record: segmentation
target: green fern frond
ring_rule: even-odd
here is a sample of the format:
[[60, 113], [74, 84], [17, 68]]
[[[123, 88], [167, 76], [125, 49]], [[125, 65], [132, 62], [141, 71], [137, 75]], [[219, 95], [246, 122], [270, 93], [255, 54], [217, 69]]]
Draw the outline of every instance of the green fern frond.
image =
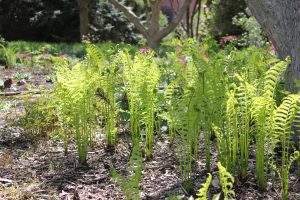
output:
[[285, 61], [281, 61], [269, 69], [266, 73], [266, 75], [264, 79], [265, 83], [264, 84], [264, 95], [269, 97], [272, 98], [273, 98], [275, 91], [277, 85], [283, 72], [284, 72], [291, 61], [292, 60], [288, 57]]
[[291, 94], [284, 98], [282, 104], [274, 111], [273, 124], [272, 122], [273, 128], [273, 136], [272, 134], [273, 149], [279, 144], [282, 151], [281, 164], [281, 168], [277, 167], [274, 161], [272, 162], [271, 166], [277, 173], [279, 177], [281, 182], [282, 192], [282, 199], [287, 200], [288, 198], [288, 185], [289, 173], [291, 165], [295, 161], [299, 158], [299, 151], [295, 151], [291, 156], [289, 153], [290, 149], [292, 149], [292, 135], [298, 133], [294, 133], [292, 129], [294, 123], [298, 121], [298, 117], [300, 113], [300, 108], [299, 104], [300, 100], [300, 94]]
[[233, 189], [234, 179], [234, 177], [228, 172], [227, 172], [226, 168], [222, 166], [221, 162], [218, 162], [219, 176], [220, 182], [222, 189], [222, 190], [224, 194], [224, 199], [227, 200], [234, 200], [235, 193]]
[[87, 56], [88, 61], [90, 62], [90, 66], [96, 68], [96, 69], [100, 69], [107, 65], [105, 65], [105, 60], [106, 62], [104, 55], [102, 54], [100, 49], [95, 45], [87, 41], [85, 41]]
[[255, 98], [254, 99], [251, 108], [251, 113], [253, 120], [254, 123], [255, 121], [255, 126], [254, 126], [256, 133], [255, 137], [256, 141], [255, 149], [256, 153], [256, 167], [258, 179], [259, 186], [264, 189], [266, 185], [265, 170], [265, 156], [266, 138], [269, 138], [271, 133], [272, 125], [271, 126], [272, 120], [273, 112], [275, 108], [275, 101], [274, 99], [267, 96], [259, 96]]
[[206, 182], [201, 184], [202, 188], [199, 189], [197, 193], [198, 198], [195, 199], [198, 200], [207, 200], [207, 194], [210, 184], [212, 180], [212, 176], [209, 172], [208, 174], [208, 178], [207, 176]]
[[118, 173], [115, 168], [112, 168], [111, 173], [112, 176], [120, 186], [125, 195], [128, 200], [136, 200], [140, 199], [140, 183], [142, 176], [142, 155], [141, 150], [138, 144], [135, 144], [133, 148], [129, 163], [127, 170], [131, 175], [126, 177], [123, 176]]
[[300, 100], [300, 95], [298, 94], [290, 94], [290, 95], [283, 99], [283, 101], [281, 105], [276, 109], [273, 121], [273, 129], [275, 133], [273, 138], [276, 143], [283, 140], [286, 141], [290, 140], [292, 133], [293, 135], [292, 128], [292, 127], [299, 112], [300, 108], [299, 104]]
[[290, 157], [288, 168], [289, 171], [293, 163], [294, 162], [300, 158], [300, 151], [295, 151]]

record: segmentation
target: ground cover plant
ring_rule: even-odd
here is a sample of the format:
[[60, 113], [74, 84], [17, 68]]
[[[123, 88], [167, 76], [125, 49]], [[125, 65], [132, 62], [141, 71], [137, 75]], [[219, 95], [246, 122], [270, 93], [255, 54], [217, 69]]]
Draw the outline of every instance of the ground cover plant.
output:
[[[45, 182], [65, 182], [54, 193], [52, 184], [52, 195], [58, 198], [84, 196], [81, 198], [108, 199], [129, 199], [166, 198], [174, 192], [177, 200], [182, 193], [186, 197], [193, 196], [197, 199], [196, 191], [209, 175], [207, 181], [198, 192], [198, 199], [222, 198], [227, 199], [240, 199], [247, 198], [240, 189], [249, 182], [256, 187], [254, 195], [277, 194], [279, 184], [282, 199], [296, 198], [299, 193], [299, 179], [290, 179], [298, 175], [297, 166], [299, 159], [298, 141], [291, 139], [296, 135], [293, 125], [299, 123], [300, 107], [300, 94], [281, 93], [280, 83], [290, 60], [280, 61], [266, 48], [249, 47], [238, 49], [230, 42], [223, 47], [210, 37], [199, 42], [192, 39], [171, 41], [165, 44], [165, 52], [161, 55], [147, 48], [142, 48], [137, 51], [130, 47], [118, 46], [111, 49], [86, 42], [78, 45], [86, 52], [85, 56], [65, 56], [57, 49], [50, 53], [53, 47], [45, 45], [46, 52], [52, 55], [41, 65], [51, 65], [48, 73], [54, 76], [54, 83], [49, 90], [40, 92], [38, 100], [29, 101], [33, 94], [29, 94], [24, 117], [19, 122], [27, 132], [26, 138], [42, 143], [41, 137], [53, 146], [35, 150], [51, 156], [40, 158], [42, 167], [48, 169], [53, 177]], [[15, 161], [16, 153], [12, 159], [4, 150], [0, 157], [6, 163], [1, 169], [1, 176]], [[28, 78], [28, 82], [35, 77], [17, 73], [11, 75], [13, 80], [12, 87], [23, 87], [15, 83]], [[39, 164], [34, 163], [30, 172], [31, 176], [40, 178], [46, 173], [39, 169]], [[172, 176], [176, 176], [174, 188], [156, 187]], [[0, 180], [2, 188], [16, 187], [10, 183], [12, 176]], [[25, 57], [38, 58], [44, 50], [29, 51]], [[146, 192], [150, 183], [156, 188], [151, 194]], [[2, 89], [5, 93], [10, 89], [4, 79]], [[31, 65], [32, 60], [27, 64], [20, 54], [20, 64]], [[8, 199], [10, 194], [0, 192], [0, 197]], [[81, 193], [86, 186], [91, 194]], [[37, 187], [46, 188], [45, 184], [41, 182]], [[53, 175], [61, 169], [60, 177]], [[5, 103], [1, 101], [0, 109], [3, 110]], [[25, 154], [22, 160], [30, 163]], [[1, 144], [10, 146], [0, 139]], [[31, 189], [38, 196], [38, 190]], [[111, 188], [101, 192], [107, 186]], [[161, 172], [163, 179], [158, 179]], [[157, 195], [156, 191], [164, 191]], [[152, 170], [159, 174], [152, 174]]]

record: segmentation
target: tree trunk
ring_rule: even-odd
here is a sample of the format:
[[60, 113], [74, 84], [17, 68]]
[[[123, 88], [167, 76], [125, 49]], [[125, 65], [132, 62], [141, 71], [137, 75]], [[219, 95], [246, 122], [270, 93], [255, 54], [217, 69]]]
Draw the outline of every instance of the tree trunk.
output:
[[78, 5], [79, 7], [80, 23], [80, 34], [81, 38], [89, 33], [89, 15], [88, 10], [89, 4], [89, 0], [77, 0]]
[[262, 27], [273, 43], [281, 59], [285, 59], [287, 56], [291, 56], [292, 60], [291, 64], [287, 70], [286, 75], [286, 89], [291, 92], [295, 93], [299, 92], [299, 86], [296, 85], [295, 80], [300, 80], [300, 0], [247, 0], [247, 3], [252, 15], [255, 17]]
[[151, 37], [147, 37], [146, 39], [147, 41], [147, 45], [152, 49], [156, 51], [159, 47], [160, 45], [161, 40], [160, 39], [156, 39], [150, 36]]

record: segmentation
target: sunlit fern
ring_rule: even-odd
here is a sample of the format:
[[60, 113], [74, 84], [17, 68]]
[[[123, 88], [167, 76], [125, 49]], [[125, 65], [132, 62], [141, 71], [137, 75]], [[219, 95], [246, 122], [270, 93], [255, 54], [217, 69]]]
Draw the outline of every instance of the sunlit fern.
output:
[[141, 133], [142, 128], [145, 131], [145, 150], [148, 157], [152, 156], [153, 151], [155, 123], [155, 113], [157, 110], [157, 92], [159, 84], [160, 72], [157, 64], [154, 59], [154, 52], [144, 53], [137, 53], [132, 60], [128, 52], [125, 51], [120, 54], [120, 61], [123, 65], [123, 77], [124, 83], [129, 100], [130, 118], [130, 127], [131, 133], [134, 139], [144, 137]]
[[300, 94], [291, 94], [283, 99], [282, 104], [274, 111], [274, 115], [272, 123], [273, 135], [272, 133], [271, 138], [273, 149], [278, 145], [281, 150], [281, 167], [277, 167], [276, 163], [273, 159], [271, 166], [277, 173], [279, 177], [281, 182], [282, 192], [282, 197], [284, 200], [288, 199], [288, 185], [289, 173], [292, 163], [298, 159], [299, 159], [299, 151], [295, 151], [292, 155], [290, 152], [293, 148], [293, 144], [292, 137], [294, 133], [292, 129], [294, 123], [299, 123], [297, 116], [300, 114]]
[[234, 177], [226, 170], [225, 166], [224, 168], [220, 162], [218, 162], [219, 176], [220, 183], [222, 190], [222, 191], [224, 194], [224, 199], [227, 200], [234, 200], [235, 194], [234, 189], [233, 191]]
[[203, 183], [201, 184], [202, 188], [200, 188], [197, 192], [197, 196], [196, 200], [208, 200], [207, 197], [207, 193], [212, 180], [212, 175], [209, 173], [205, 183]]
[[265, 147], [270, 145], [266, 143], [266, 138], [270, 138], [270, 134], [272, 129], [271, 123], [272, 124], [273, 111], [274, 111], [276, 107], [276, 103], [274, 97], [276, 87], [284, 71], [290, 62], [290, 58], [287, 58], [287, 61], [281, 61], [273, 66], [268, 70], [264, 79], [264, 88], [257, 97], [254, 98], [252, 103], [251, 110], [252, 116], [255, 123], [256, 137], [256, 166], [259, 186], [264, 189], [266, 185], [265, 172], [265, 159], [266, 151]]

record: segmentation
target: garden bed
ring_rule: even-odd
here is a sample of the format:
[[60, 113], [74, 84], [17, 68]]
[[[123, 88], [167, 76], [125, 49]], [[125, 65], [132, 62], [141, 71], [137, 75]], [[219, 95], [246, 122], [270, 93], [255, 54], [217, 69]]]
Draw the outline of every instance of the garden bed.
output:
[[[68, 155], [64, 154], [63, 142], [56, 137], [39, 139], [33, 142], [27, 137], [28, 133], [21, 127], [17, 126], [18, 119], [24, 114], [24, 107], [25, 101], [33, 101], [42, 95], [32, 91], [52, 90], [53, 85], [45, 81], [50, 71], [44, 70], [35, 70], [29, 68], [25, 69], [10, 69], [1, 71], [1, 77], [10, 78], [14, 72], [31, 74], [26, 86], [12, 85], [19, 90], [6, 90], [17, 93], [11, 96], [1, 96], [1, 102], [10, 103], [6, 110], [0, 113], [0, 199], [14, 200], [31, 199], [125, 199], [125, 195], [110, 173], [113, 167], [124, 176], [128, 174], [126, 170], [132, 151], [131, 137], [128, 132], [123, 132], [122, 127], [118, 127], [117, 143], [113, 151], [106, 148], [105, 135], [100, 131], [94, 139], [95, 143], [88, 150], [87, 166], [82, 167], [78, 162], [78, 156], [76, 142], [72, 139], [69, 144]], [[204, 138], [201, 138], [198, 148], [198, 159], [193, 162], [195, 169], [192, 174], [193, 190], [187, 192], [180, 177], [180, 162], [178, 158], [176, 144], [171, 144], [167, 132], [155, 135], [153, 155], [151, 159], [143, 157], [142, 179], [140, 183], [140, 199], [187, 199], [191, 196], [196, 197], [196, 192], [207, 179]], [[269, 175], [265, 191], [259, 191], [255, 173], [255, 160], [254, 147], [250, 146], [249, 169], [245, 179], [241, 180], [239, 177], [235, 177], [234, 189], [236, 193], [236, 199], [265, 199], [270, 200], [281, 199], [281, 188], [279, 180], [273, 181]], [[208, 194], [210, 200], [214, 194], [220, 193], [221, 189], [218, 177], [216, 142], [213, 140], [211, 150], [211, 166], [213, 178]], [[298, 168], [293, 164], [289, 180], [289, 200], [299, 200], [300, 194], [300, 182]]]
[[[15, 109], [12, 109], [18, 113], [10, 112], [5, 115], [1, 114], [0, 135], [0, 199], [13, 200], [24, 199], [126, 199], [119, 187], [110, 175], [110, 169], [113, 165], [120, 173], [125, 173], [125, 168], [130, 157], [131, 149], [130, 135], [126, 133], [120, 133], [118, 139], [118, 144], [113, 152], [105, 150], [104, 134], [96, 140], [96, 144], [88, 151], [88, 167], [85, 168], [79, 167], [76, 146], [74, 140], [69, 147], [69, 154], [64, 157], [63, 143], [59, 141], [40, 141], [39, 144], [33, 144], [24, 137], [22, 128], [13, 126], [8, 123], [7, 119], [16, 119], [24, 110], [22, 107], [22, 101], [17, 95], [13, 97], [5, 97], [5, 100], [10, 98], [19, 99]], [[188, 194], [183, 188], [180, 178], [180, 165], [176, 154], [177, 150], [175, 145], [170, 145], [168, 138], [165, 134], [156, 136], [153, 156], [152, 160], [144, 160], [141, 187], [141, 195], [142, 199], [165, 199], [169, 197], [187, 199], [190, 195], [195, 193]], [[268, 186], [265, 192], [259, 192], [254, 173], [255, 171], [254, 164], [255, 160], [253, 157], [250, 161], [250, 171], [245, 180], [235, 179], [235, 185], [236, 199], [281, 199], [280, 186], [277, 179], [274, 188], [271, 184], [272, 180], [268, 180]], [[199, 143], [199, 158], [197, 162], [196, 172], [193, 176], [193, 186], [195, 190], [199, 188], [201, 183], [205, 182], [207, 175], [205, 168], [204, 143]], [[298, 173], [294, 168], [289, 180], [289, 199], [294, 200], [298, 200], [300, 193], [300, 182]], [[220, 192], [220, 186], [217, 178], [218, 172], [216, 165], [216, 160], [217, 152], [214, 146], [211, 153], [212, 157], [213, 180], [210, 189], [210, 195]]]

